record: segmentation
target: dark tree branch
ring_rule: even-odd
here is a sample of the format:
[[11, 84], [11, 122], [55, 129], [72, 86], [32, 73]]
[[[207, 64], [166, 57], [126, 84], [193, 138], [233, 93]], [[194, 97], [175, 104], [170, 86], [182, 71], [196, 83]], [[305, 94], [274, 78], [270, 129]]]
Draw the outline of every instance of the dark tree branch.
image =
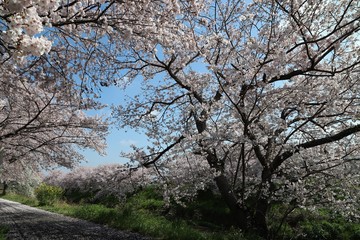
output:
[[311, 148], [340, 140], [346, 137], [356, 133], [360, 131], [360, 125], [356, 125], [354, 126], [341, 131], [338, 133], [331, 136], [321, 138], [310, 141], [294, 146], [293, 150], [289, 150], [284, 152], [276, 157], [275, 158], [271, 164], [270, 167], [271, 172], [275, 171], [282, 163], [291, 157], [296, 153], [300, 152], [302, 148], [303, 149], [306, 149]]
[[145, 163], [141, 164], [146, 167], [147, 167], [152, 164], [154, 164], [165, 154], [169, 151], [175, 146], [180, 143], [184, 138], [185, 140], [185, 137], [184, 136], [180, 136], [175, 142], [168, 146], [162, 151], [158, 153], [158, 154], [155, 158], [145, 162]]

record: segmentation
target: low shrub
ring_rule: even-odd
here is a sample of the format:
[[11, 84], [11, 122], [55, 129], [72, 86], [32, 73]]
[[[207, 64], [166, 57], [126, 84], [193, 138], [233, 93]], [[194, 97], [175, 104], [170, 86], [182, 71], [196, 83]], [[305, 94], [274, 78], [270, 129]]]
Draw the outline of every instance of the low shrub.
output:
[[48, 185], [43, 183], [39, 187], [35, 189], [35, 195], [38, 201], [40, 206], [48, 205], [52, 205], [57, 201], [61, 200], [62, 197], [64, 193], [63, 189], [60, 187]]
[[349, 226], [348, 225], [347, 233], [349, 233], [348, 238], [348, 239], [352, 240], [356, 240], [360, 239], [360, 226], [359, 222], [358, 224], [353, 223], [355, 224], [353, 224]]
[[91, 202], [95, 195], [96, 194], [89, 191], [87, 192], [81, 191], [77, 189], [65, 189], [64, 193], [64, 197], [67, 202], [72, 203], [91, 203]]
[[170, 206], [168, 214], [171, 218], [187, 220], [191, 220], [191, 222], [202, 227], [212, 229], [221, 228], [228, 228], [235, 225], [229, 209], [224, 202], [220, 196], [215, 194], [210, 190], [199, 191], [199, 192], [196, 198], [191, 201], [185, 202], [185, 205], [183, 206], [174, 203]]
[[323, 221], [313, 222], [305, 222], [302, 227], [301, 225], [302, 231], [302, 237], [299, 237], [299, 239], [317, 239], [322, 240], [341, 239], [340, 234], [341, 230], [340, 229], [339, 230], [337, 225], [334, 225], [326, 221], [322, 220]]

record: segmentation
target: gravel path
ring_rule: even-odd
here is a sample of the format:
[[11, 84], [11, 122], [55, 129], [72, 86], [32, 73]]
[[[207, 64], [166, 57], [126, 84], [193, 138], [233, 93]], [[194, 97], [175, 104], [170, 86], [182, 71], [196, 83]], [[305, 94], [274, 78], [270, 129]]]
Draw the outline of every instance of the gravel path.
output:
[[34, 208], [14, 202], [2, 199], [0, 199], [0, 224], [8, 226], [10, 230], [7, 235], [7, 239], [13, 240], [53, 240], [57, 239], [68, 240], [101, 240], [115, 240], [119, 239], [132, 240], [148, 240], [151, 238], [147, 238], [135, 233], [125, 232], [112, 229], [108, 227], [76, 219]]

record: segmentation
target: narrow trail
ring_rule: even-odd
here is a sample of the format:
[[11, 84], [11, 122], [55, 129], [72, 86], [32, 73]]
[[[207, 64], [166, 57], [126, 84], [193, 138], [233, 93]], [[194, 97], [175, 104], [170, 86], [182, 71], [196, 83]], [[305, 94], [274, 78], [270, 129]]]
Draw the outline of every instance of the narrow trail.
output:
[[2, 199], [0, 199], [0, 224], [3, 225], [8, 226], [10, 230], [7, 235], [7, 239], [12, 240], [53, 240], [57, 239], [68, 240], [115, 240], [119, 239], [130, 240], [147, 240], [151, 239], [135, 233], [126, 232], [117, 230], [104, 226], [54, 213], [49, 212], [31, 207], [18, 203]]

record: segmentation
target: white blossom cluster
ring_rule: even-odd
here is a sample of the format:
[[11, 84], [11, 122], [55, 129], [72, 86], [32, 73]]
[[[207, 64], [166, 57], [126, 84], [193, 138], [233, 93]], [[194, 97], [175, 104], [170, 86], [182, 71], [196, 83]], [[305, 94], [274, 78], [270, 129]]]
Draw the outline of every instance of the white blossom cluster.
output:
[[9, 0], [3, 3], [0, 8], [0, 14], [7, 17], [1, 21], [7, 24], [5, 29], [3, 29], [2, 36], [3, 41], [9, 46], [16, 48], [16, 55], [19, 57], [30, 55], [39, 56], [50, 51], [52, 43], [48, 38], [42, 36], [44, 29], [44, 24], [49, 21], [47, 15], [54, 11], [54, 10], [60, 6], [60, 0], [29, 0], [25, 1]]
[[133, 41], [134, 44], [138, 39], [144, 39], [148, 38], [148, 42], [140, 46], [145, 49], [150, 49], [159, 41], [164, 43], [171, 44], [171, 40], [174, 39], [181, 29], [175, 19], [183, 10], [190, 11], [194, 14], [198, 13], [203, 6], [203, 1], [171, 1], [150, 1], [146, 0], [136, 1], [127, 1], [111, 2], [103, 0], [93, 1], [79, 1], [71, 2], [59, 0], [2, 0], [0, 3], [1, 37], [2, 43], [7, 50], [9, 50], [19, 58], [30, 55], [39, 56], [49, 52], [53, 43], [57, 43], [59, 36], [50, 34], [58, 27], [63, 31], [71, 32], [85, 36], [93, 34], [93, 23], [97, 23], [99, 27], [98, 32], [105, 35], [121, 35], [121, 45], [126, 41]]
[[153, 184], [162, 188], [165, 202], [175, 201], [180, 204], [183, 204], [197, 195], [198, 191], [208, 189], [215, 190], [213, 180], [217, 173], [210, 169], [204, 158], [199, 158], [193, 159], [196, 163], [195, 165], [191, 164], [184, 164], [181, 159], [163, 167], [157, 169], [140, 167], [136, 168], [131, 168], [127, 166], [115, 164], [103, 165], [95, 167], [80, 167], [76, 168], [70, 172], [66, 173], [59, 171], [52, 171], [44, 178], [44, 182], [51, 185], [59, 186], [69, 191], [77, 191], [83, 193], [93, 193], [95, 199], [102, 196], [114, 195], [121, 200], [126, 198], [126, 196], [135, 192], [141, 187]]
[[161, 171], [161, 175], [156, 183], [163, 187], [163, 192], [165, 201], [170, 202], [170, 200], [175, 201], [180, 204], [184, 204], [195, 197], [200, 191], [205, 190], [212, 190], [216, 191], [216, 188], [214, 184], [214, 177], [216, 177], [216, 170], [210, 169], [208, 164], [203, 157], [186, 156], [186, 152], [182, 157], [179, 157], [174, 161], [166, 165]]
[[[85, 115], [84, 109], [96, 108], [97, 104], [85, 106], [81, 105], [87, 98], [80, 99], [76, 89], [71, 89], [70, 81], [63, 85], [57, 85], [60, 83], [53, 81], [56, 77], [49, 72], [45, 75], [40, 68], [34, 68], [31, 72], [32, 77], [36, 76], [36, 79], [43, 82], [34, 83], [26, 72], [19, 76], [17, 65], [2, 64], [0, 68], [2, 75], [0, 79], [0, 143], [2, 154], [0, 167], [3, 179], [11, 180], [26, 181], [25, 173], [33, 172], [35, 176], [43, 169], [49, 169], [57, 166], [72, 167], [84, 158], [78, 152], [76, 147], [94, 149], [103, 155], [105, 146], [104, 140], [108, 125], [102, 117]], [[43, 66], [42, 62], [37, 63]]]

